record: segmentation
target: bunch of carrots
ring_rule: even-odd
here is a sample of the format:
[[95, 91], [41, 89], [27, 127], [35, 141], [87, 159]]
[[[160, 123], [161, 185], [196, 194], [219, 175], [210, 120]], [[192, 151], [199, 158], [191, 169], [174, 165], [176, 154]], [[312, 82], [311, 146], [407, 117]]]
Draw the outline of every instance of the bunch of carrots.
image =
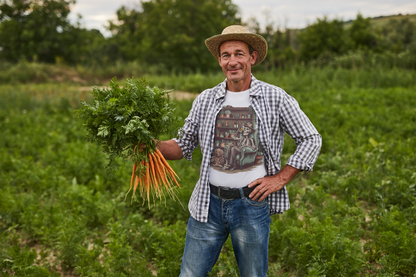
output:
[[[177, 179], [180, 180], [178, 176], [170, 166], [160, 151], [157, 148], [156, 150], [147, 152], [146, 159], [134, 163], [132, 172], [130, 188], [126, 195], [127, 196], [133, 188], [132, 200], [136, 198], [136, 194], [137, 188], [143, 201], [147, 199], [150, 209], [150, 197], [151, 195], [154, 201], [156, 198], [161, 199], [165, 197], [165, 191], [174, 199], [177, 198], [175, 191], [175, 184], [178, 188], [180, 187]], [[136, 145], [135, 151], [136, 153], [137, 146]]]
[[[118, 166], [116, 158], [134, 161], [133, 171], [129, 190], [126, 196], [133, 190], [132, 200], [136, 198], [137, 189], [141, 197], [150, 204], [151, 196], [153, 201], [169, 196], [177, 199], [175, 191], [179, 185], [177, 179], [179, 179], [157, 148], [158, 139], [161, 135], [172, 137], [177, 135], [181, 120], [175, 115], [176, 105], [169, 97], [169, 91], [154, 87], [149, 87], [145, 79], [126, 79], [121, 86], [114, 77], [108, 87], [100, 88], [94, 87], [92, 93], [93, 98], [90, 103], [82, 102], [81, 108], [77, 110], [77, 114], [83, 121], [83, 126], [86, 130], [88, 140], [101, 146], [103, 153], [108, 155], [109, 161], [107, 168], [108, 172], [114, 172]], [[137, 143], [146, 145], [146, 149], [139, 149]]]

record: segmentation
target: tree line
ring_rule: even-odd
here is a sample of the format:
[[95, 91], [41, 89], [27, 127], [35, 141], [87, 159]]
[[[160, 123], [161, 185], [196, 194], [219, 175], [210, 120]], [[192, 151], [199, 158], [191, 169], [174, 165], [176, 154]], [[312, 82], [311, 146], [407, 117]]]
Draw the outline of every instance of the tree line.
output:
[[220, 33], [222, 29], [231, 24], [244, 24], [252, 31], [263, 35], [269, 43], [269, 53], [261, 68], [283, 68], [296, 64], [341, 62], [346, 56], [355, 58], [354, 53], [362, 53], [361, 57], [390, 56], [396, 60], [399, 56], [414, 67], [416, 48], [416, 23], [407, 17], [392, 19], [387, 24], [379, 25], [372, 24], [370, 18], [365, 18], [360, 14], [348, 24], [340, 19], [319, 18], [302, 30], [297, 29], [281, 28], [272, 22], [262, 29], [254, 18], [244, 23], [239, 16], [238, 7], [229, 0], [160, 0], [142, 1], [135, 7], [122, 6], [116, 11], [117, 19], [108, 23], [107, 29], [111, 32], [111, 36], [105, 37], [100, 31], [83, 27], [78, 21], [72, 24], [68, 18], [71, 5], [75, 4], [75, 0], [0, 0], [0, 62], [16, 63], [22, 61], [76, 65], [104, 66], [118, 62], [136, 61], [144, 66], [148, 65], [157, 66], [164, 70], [180, 72], [207, 72], [217, 68], [217, 63], [205, 48], [204, 41], [207, 37]]
[[320, 18], [302, 30], [273, 28], [272, 23], [266, 26], [265, 31], [261, 31], [258, 27], [253, 28], [259, 33], [266, 37], [269, 43], [270, 49], [266, 63], [268, 67], [283, 67], [294, 62], [315, 63], [322, 63], [326, 65], [331, 62], [342, 61], [346, 59], [353, 59], [358, 57], [362, 60], [378, 57], [380, 59], [396, 59], [397, 66], [397, 58], [401, 58], [407, 62], [408, 66], [414, 68], [416, 59], [416, 22], [407, 17], [402, 17], [387, 19], [384, 24], [373, 24], [370, 18], [364, 18], [362, 14], [358, 13], [355, 20], [350, 21], [349, 24], [339, 19], [330, 20], [326, 17]]

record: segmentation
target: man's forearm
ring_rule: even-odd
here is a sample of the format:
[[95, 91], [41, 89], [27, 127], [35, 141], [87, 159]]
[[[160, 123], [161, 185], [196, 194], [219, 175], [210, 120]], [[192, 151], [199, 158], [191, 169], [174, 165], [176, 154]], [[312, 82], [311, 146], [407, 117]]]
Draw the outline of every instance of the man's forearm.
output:
[[258, 179], [252, 182], [247, 186], [251, 187], [256, 186], [256, 187], [249, 196], [253, 200], [259, 198], [259, 202], [263, 201], [269, 194], [280, 190], [296, 176], [301, 170], [300, 170], [289, 165], [285, 165], [279, 172], [278, 174]]
[[300, 172], [302, 171], [289, 165], [285, 165], [280, 171], [278, 174], [281, 176], [279, 176], [283, 183], [287, 184], [288, 183]]
[[163, 155], [165, 159], [170, 160], [177, 160], [182, 159], [183, 155], [181, 148], [179, 146], [176, 141], [172, 140], [168, 140], [166, 141], [162, 141], [158, 142], [157, 147], [159, 150]]

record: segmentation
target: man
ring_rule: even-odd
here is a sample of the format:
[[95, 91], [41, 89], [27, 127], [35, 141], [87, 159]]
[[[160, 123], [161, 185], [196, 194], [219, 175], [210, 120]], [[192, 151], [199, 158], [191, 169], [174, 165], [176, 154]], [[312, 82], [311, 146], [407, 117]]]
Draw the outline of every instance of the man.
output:
[[[285, 185], [301, 171], [311, 171], [320, 151], [321, 137], [306, 115], [301, 111], [298, 103], [281, 88], [259, 81], [251, 73], [251, 68], [263, 61], [267, 53], [267, 44], [264, 38], [259, 35], [250, 33], [245, 27], [234, 25], [224, 29], [222, 34], [208, 38], [205, 42], [209, 50], [219, 62], [225, 76], [226, 80], [215, 87], [204, 91], [195, 100], [183, 127], [180, 138], [161, 142], [158, 147], [166, 159], [175, 160], [184, 157], [190, 161], [192, 154], [199, 144], [203, 155], [200, 172], [200, 178], [195, 187], [189, 203], [190, 218], [188, 223], [186, 242], [181, 269], [181, 276], [188, 276], [192, 277], [207, 276], [216, 262], [224, 243], [230, 234], [241, 276], [266, 276], [268, 267], [268, 245], [271, 219], [270, 215], [280, 213], [289, 208], [289, 200]], [[223, 153], [226, 160], [226, 143], [213, 143], [218, 139], [231, 143], [232, 138], [218, 138], [213, 135], [222, 132], [234, 132], [244, 125], [256, 129], [254, 140], [258, 144], [253, 147], [260, 150], [246, 155], [248, 167], [232, 171], [211, 166], [212, 157]], [[293, 138], [297, 146], [295, 153], [291, 156], [285, 166], [281, 169], [280, 160], [285, 132]], [[225, 127], [215, 123], [223, 107], [234, 112], [229, 117]], [[254, 158], [263, 160], [259, 163], [251, 163]], [[241, 155], [237, 157], [243, 162]]]

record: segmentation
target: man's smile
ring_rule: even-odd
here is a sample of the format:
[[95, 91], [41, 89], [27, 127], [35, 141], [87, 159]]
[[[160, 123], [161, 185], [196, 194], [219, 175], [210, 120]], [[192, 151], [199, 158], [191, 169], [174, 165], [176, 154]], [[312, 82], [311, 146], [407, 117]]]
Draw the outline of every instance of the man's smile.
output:
[[232, 73], [237, 72], [242, 69], [240, 68], [229, 68], [228, 71]]

